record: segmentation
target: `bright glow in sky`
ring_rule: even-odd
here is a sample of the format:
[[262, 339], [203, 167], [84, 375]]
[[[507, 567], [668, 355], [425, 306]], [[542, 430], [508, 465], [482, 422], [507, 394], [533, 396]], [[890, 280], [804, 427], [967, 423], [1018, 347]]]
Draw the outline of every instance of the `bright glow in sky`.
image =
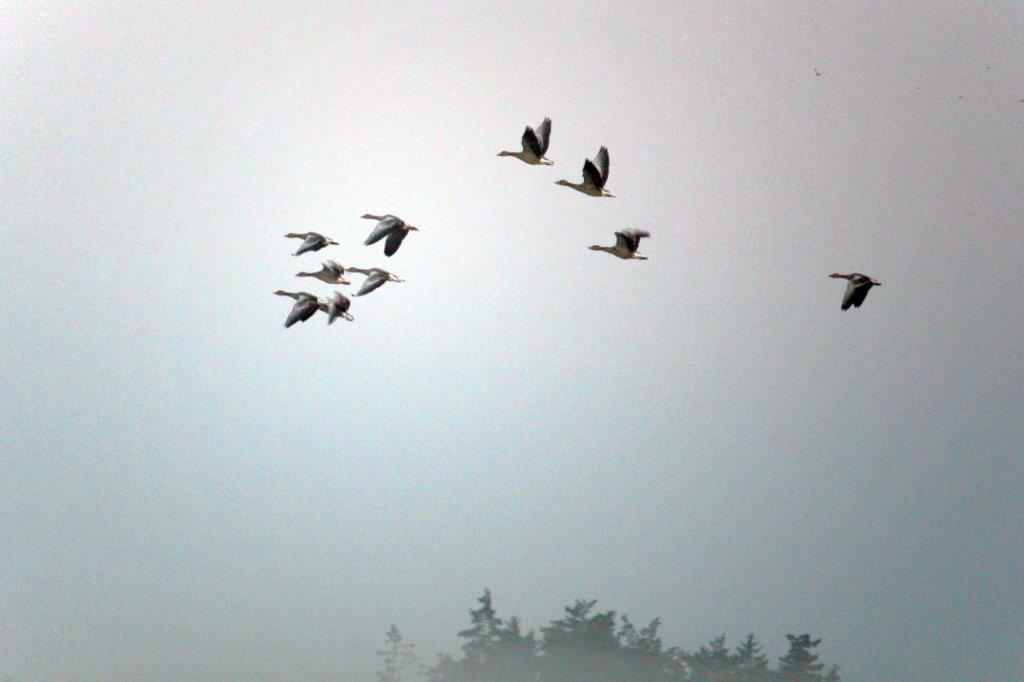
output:
[[[663, 617], [665, 642], [693, 647], [724, 631], [734, 640], [753, 630], [779, 656], [785, 632], [812, 632], [850, 680], [1014, 679], [1023, 673], [1024, 553], [1021, 540], [1024, 204], [1024, 18], [1017, 4], [582, 3], [574, 4], [274, 4], [2, 4], [0, 9], [0, 269], [6, 276], [0, 362], [0, 674], [20, 679], [370, 678], [386, 628], [394, 621], [424, 655], [454, 648], [474, 598], [488, 585], [500, 611], [537, 628], [577, 597], [644, 619]], [[271, 291], [331, 288], [292, 276], [323, 258], [361, 267], [384, 266], [406, 279], [353, 302], [355, 322], [282, 328], [290, 303]], [[372, 227], [360, 214], [394, 212], [420, 227], [391, 260], [361, 242]], [[554, 119], [549, 169], [495, 156], [546, 115]], [[611, 150], [610, 199], [594, 199], [561, 187], [603, 143]], [[626, 262], [585, 248], [628, 226], [651, 230], [646, 262]], [[830, 272], [863, 271], [883, 282], [860, 310], [839, 311], [844, 282], [826, 278]], [[320, 230], [343, 245], [295, 259], [285, 231]]]

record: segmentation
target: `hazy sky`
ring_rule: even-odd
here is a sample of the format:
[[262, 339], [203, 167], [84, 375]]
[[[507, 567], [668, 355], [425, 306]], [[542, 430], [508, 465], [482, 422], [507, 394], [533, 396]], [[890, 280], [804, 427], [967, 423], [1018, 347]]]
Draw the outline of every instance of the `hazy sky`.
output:
[[[538, 628], [576, 598], [592, 598], [641, 622], [660, 614], [666, 642], [692, 648], [718, 634], [757, 633], [777, 657], [788, 631], [823, 637], [821, 652], [852, 680], [1012, 679], [1024, 675], [1024, 284], [1024, 11], [1019, 3], [668, 3], [404, 4], [2, 3], [0, 7], [0, 269], [5, 276], [0, 337], [0, 674], [19, 679], [370, 679], [386, 628], [394, 621], [423, 654], [452, 650], [484, 585], [493, 590], [499, 612]], [[332, 290], [292, 276], [323, 257], [362, 267], [385, 266], [406, 279], [353, 302], [354, 322], [281, 328], [291, 302], [271, 295], [276, 288]], [[372, 226], [362, 213], [395, 213], [421, 227], [392, 259], [361, 243]], [[495, 156], [546, 115], [554, 120], [549, 169]], [[611, 150], [610, 199], [594, 199], [561, 187], [603, 143]], [[651, 230], [646, 262], [627, 262], [585, 249], [630, 226]], [[826, 278], [833, 271], [862, 271], [883, 282], [860, 310], [839, 311], [844, 282]], [[286, 231], [320, 230], [343, 245], [294, 259]]]

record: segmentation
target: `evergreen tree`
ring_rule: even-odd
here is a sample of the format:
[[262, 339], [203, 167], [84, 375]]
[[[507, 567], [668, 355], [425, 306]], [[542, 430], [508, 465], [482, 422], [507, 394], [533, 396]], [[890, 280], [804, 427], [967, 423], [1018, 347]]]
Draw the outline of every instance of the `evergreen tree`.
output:
[[471, 627], [457, 634], [466, 641], [462, 646], [464, 657], [457, 662], [449, 656], [440, 657], [437, 664], [426, 671], [431, 680], [438, 682], [495, 682], [499, 680], [511, 682], [533, 682], [538, 679], [538, 666], [537, 645], [532, 632], [523, 635], [517, 618], [512, 618], [506, 623], [498, 617], [494, 608], [490, 591], [485, 589], [484, 594], [478, 599], [480, 607], [470, 611]]
[[621, 618], [622, 622], [618, 635], [622, 651], [622, 655], [634, 677], [630, 679], [647, 680], [651, 679], [662, 680], [686, 680], [686, 666], [674, 657], [670, 651], [663, 650], [662, 641], [658, 634], [661, 622], [659, 618], [655, 618], [646, 626], [638, 630], [624, 614]]
[[685, 680], [683, 667], [663, 650], [657, 631], [660, 623], [656, 620], [639, 630], [624, 616], [620, 630], [615, 629], [615, 611], [593, 612], [596, 601], [579, 600], [572, 606], [566, 607], [564, 617], [541, 629], [543, 634], [542, 649], [544, 654], [541, 679], [545, 682], [565, 682], [583, 680], [590, 682], [620, 682], [624, 680]]
[[820, 639], [812, 640], [809, 634], [805, 634], [798, 636], [787, 634], [786, 637], [789, 642], [789, 650], [786, 655], [780, 658], [779, 671], [787, 681], [791, 680], [797, 682], [822, 680], [821, 671], [825, 665], [817, 662], [818, 656], [811, 651], [821, 643]]
[[407, 678], [406, 674], [414, 665], [416, 661], [413, 645], [405, 643], [396, 625], [393, 624], [386, 635], [386, 648], [375, 653], [382, 659], [383, 669], [377, 672], [377, 682], [398, 682]]
[[739, 668], [746, 670], [763, 670], [767, 668], [768, 664], [768, 660], [767, 656], [761, 654], [762, 647], [757, 641], [753, 633], [750, 633], [736, 648], [735, 659]]

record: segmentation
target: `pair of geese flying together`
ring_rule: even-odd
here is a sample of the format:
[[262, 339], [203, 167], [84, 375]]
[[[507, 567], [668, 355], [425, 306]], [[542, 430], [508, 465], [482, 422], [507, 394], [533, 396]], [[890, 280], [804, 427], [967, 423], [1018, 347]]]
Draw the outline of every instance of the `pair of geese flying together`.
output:
[[[365, 214], [361, 218], [377, 220], [378, 223], [364, 242], [364, 245], [371, 245], [385, 238], [384, 254], [389, 257], [395, 254], [410, 231], [418, 231], [419, 228], [408, 224], [402, 219], [390, 214], [380, 216]], [[308, 252], [315, 252], [332, 245], [338, 245], [339, 243], [319, 233], [313, 232], [304, 233], [287, 233], [284, 238], [295, 238], [304, 240], [292, 256], [298, 256]]]
[[[497, 156], [511, 156], [531, 165], [553, 165], [554, 162], [545, 157], [550, 144], [551, 118], [545, 118], [535, 131], [532, 127], [526, 127], [521, 139], [522, 151], [501, 151]], [[609, 157], [607, 148], [602, 145], [594, 161], [586, 159], [583, 168], [583, 183], [575, 183], [565, 180], [559, 180], [555, 184], [570, 187], [590, 196], [601, 197], [614, 197], [604, 187], [609, 175]]]
[[378, 268], [367, 269], [351, 267], [346, 268], [335, 261], [329, 260], [322, 263], [321, 269], [316, 272], [300, 272], [295, 275], [299, 277], [312, 277], [329, 284], [350, 285], [350, 281], [344, 278], [345, 273], [357, 273], [365, 275], [366, 279], [358, 292], [353, 296], [363, 296], [378, 288], [387, 282], [403, 282], [404, 280], [385, 270]]
[[325, 300], [307, 292], [289, 292], [278, 290], [274, 294], [292, 298], [296, 301], [292, 308], [284, 325], [287, 328], [299, 322], [304, 322], [312, 317], [318, 311], [325, 312], [328, 316], [328, 325], [332, 324], [339, 316], [351, 322], [355, 318], [348, 312], [351, 302], [344, 294], [336, 291], [330, 299]]

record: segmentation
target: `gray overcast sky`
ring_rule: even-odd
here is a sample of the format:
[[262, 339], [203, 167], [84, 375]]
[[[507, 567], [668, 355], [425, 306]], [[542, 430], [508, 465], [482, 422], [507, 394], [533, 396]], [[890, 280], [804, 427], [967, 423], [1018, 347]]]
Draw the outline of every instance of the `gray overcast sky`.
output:
[[[787, 632], [813, 632], [851, 680], [1009, 679], [1024, 676], [1022, 263], [1024, 259], [1024, 14], [1019, 3], [635, 3], [410, 5], [109, 3], [1, 3], [0, 14], [0, 269], [5, 275], [0, 364], [0, 674], [15, 678], [369, 678], [386, 628], [395, 621], [424, 654], [453, 649], [474, 598], [488, 585], [501, 612], [539, 627], [574, 598], [592, 597], [639, 620], [662, 615], [666, 642], [693, 647], [723, 631], [735, 639], [753, 629], [777, 657]], [[270, 295], [276, 288], [331, 290], [293, 277], [323, 256], [354, 266], [387, 266], [405, 279], [353, 303], [354, 324], [281, 326], [291, 302]], [[420, 226], [392, 260], [360, 243], [372, 226], [362, 213], [393, 212]], [[560, 187], [602, 143], [611, 149], [610, 200], [596, 200]], [[549, 169], [495, 157], [546, 115], [554, 120]], [[649, 228], [648, 262], [625, 262], [584, 248], [627, 226]], [[864, 271], [883, 282], [860, 310], [841, 313], [839, 272]], [[343, 245], [295, 259], [284, 231], [324, 231]]]

